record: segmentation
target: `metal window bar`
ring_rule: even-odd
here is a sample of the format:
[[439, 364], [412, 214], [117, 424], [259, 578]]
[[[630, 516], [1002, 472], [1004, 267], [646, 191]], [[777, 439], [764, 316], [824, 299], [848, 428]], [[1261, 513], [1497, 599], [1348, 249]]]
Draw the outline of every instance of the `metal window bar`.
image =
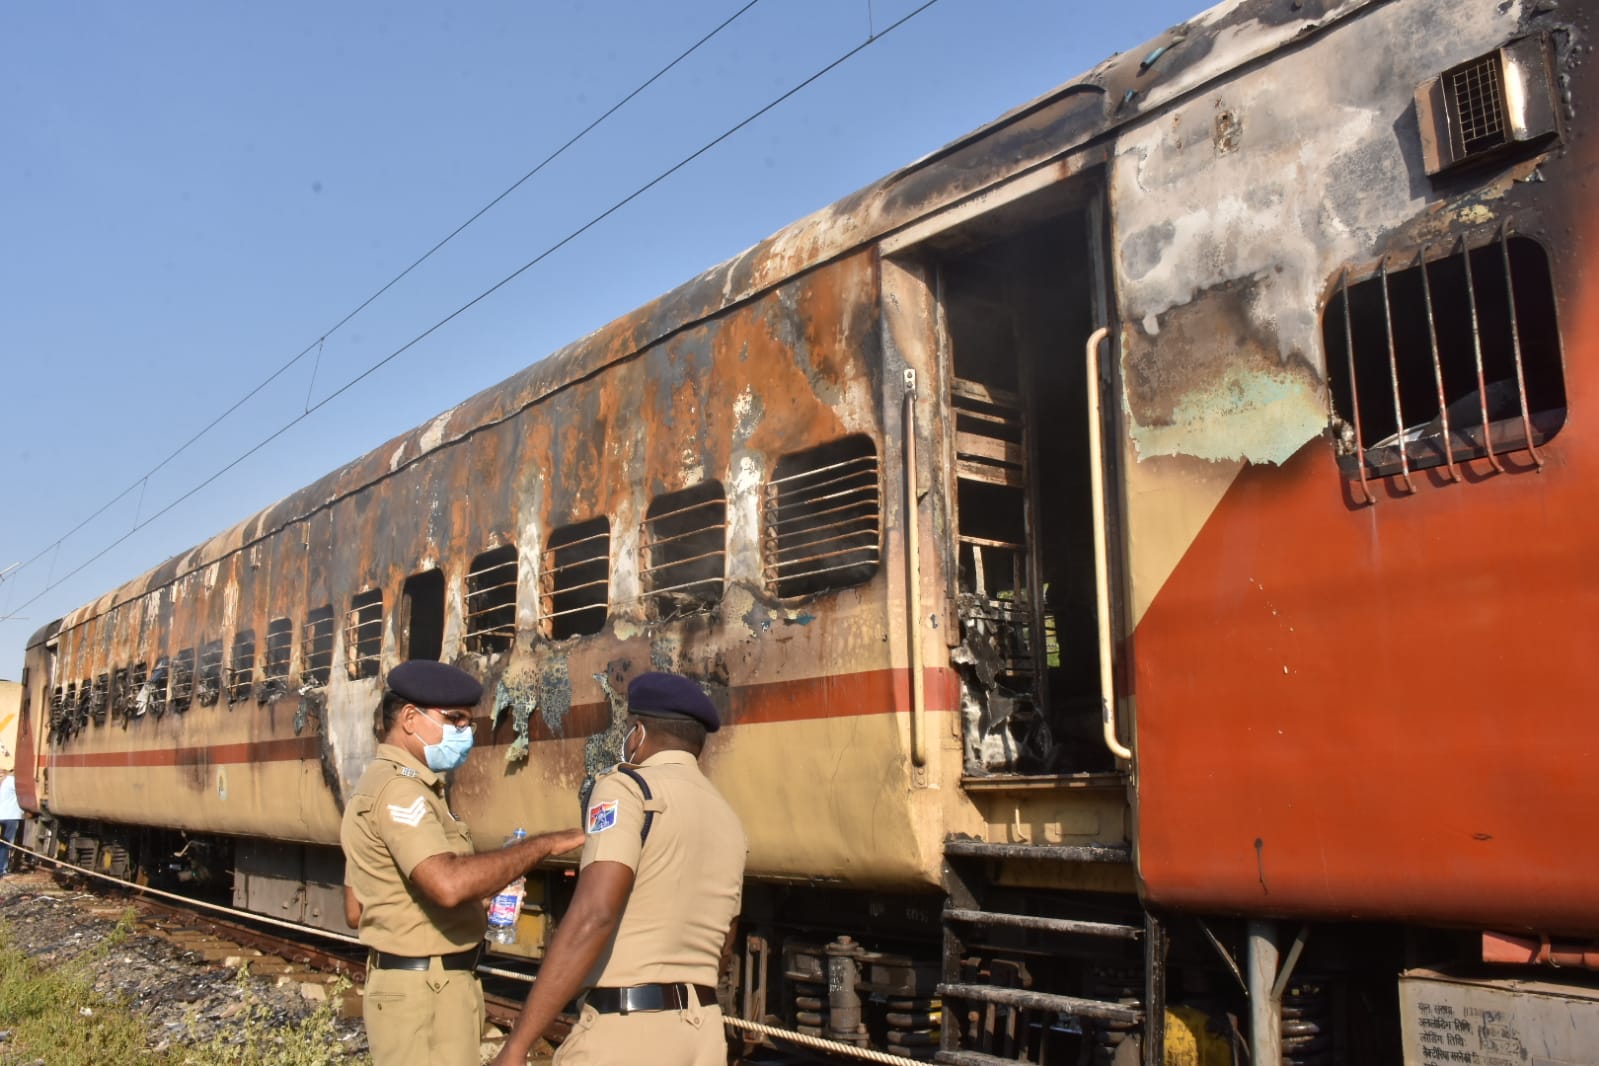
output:
[[1511, 333], [1513, 358], [1516, 372], [1521, 414], [1527, 449], [1537, 468], [1542, 470], [1543, 460], [1535, 444], [1527, 392], [1514, 284], [1508, 244], [1508, 225], [1502, 221], [1498, 234], [1505, 279], [1508, 316]]
[[1367, 454], [1362, 425], [1358, 381], [1356, 369], [1348, 272], [1347, 268], [1340, 274], [1340, 283], [1348, 374], [1357, 458], [1357, 467], [1361, 489], [1367, 505], [1375, 505], [1376, 499], [1370, 488], [1367, 473]]
[[304, 628], [302, 653], [303, 659], [303, 681], [308, 685], [325, 686], [330, 681], [333, 658], [334, 615], [331, 607], [322, 607], [311, 612]]
[[253, 631], [247, 631], [236, 636], [233, 646], [228, 686], [228, 700], [230, 704], [238, 702], [248, 697], [253, 679], [255, 650]]
[[[568, 541], [558, 541], [571, 527], [557, 532], [543, 554], [544, 566], [541, 576], [541, 591], [544, 603], [543, 619], [549, 620], [587, 613], [605, 613], [608, 609], [608, 594], [610, 579], [610, 531], [608, 522], [603, 530]], [[601, 575], [590, 581], [574, 581], [590, 570]], [[572, 606], [557, 608], [556, 603], [569, 603], [575, 600], [580, 601]], [[594, 590], [599, 590], [598, 596], [591, 595]]]
[[108, 712], [111, 721], [116, 722], [126, 717], [127, 709], [129, 672], [127, 667], [123, 667], [113, 671], [111, 681]]
[[1387, 261], [1385, 257], [1379, 267], [1379, 280], [1381, 285], [1387, 345], [1387, 353], [1397, 439], [1399, 443], [1397, 450], [1401, 468], [1401, 476], [1407, 492], [1416, 491], [1410, 476], [1408, 452], [1404, 439], [1405, 421], [1401, 401], [1397, 355], [1394, 339], [1393, 320]]
[[263, 678], [263, 682], [286, 682], [289, 676], [292, 645], [292, 623], [284, 618], [271, 623], [268, 630]]
[[1480, 428], [1482, 445], [1494, 470], [1503, 474], [1503, 468], [1494, 452], [1490, 424], [1478, 303], [1475, 290], [1470, 253], [1466, 240], [1462, 235], [1460, 244], [1465, 273], [1465, 285], [1470, 311], [1470, 317], [1481, 417]]
[[1441, 421], [1442, 441], [1450, 480], [1457, 483], [1460, 479], [1453, 452], [1453, 440], [1436, 325], [1435, 307], [1432, 294], [1426, 257], [1427, 249], [1425, 245], [1418, 253], [1417, 264], [1421, 279], [1428, 331], [1429, 345], [1433, 368]]
[[182, 649], [171, 661], [171, 677], [169, 703], [174, 711], [181, 712], [188, 710], [193, 699], [195, 655], [194, 648]]
[[351, 680], [378, 676], [380, 664], [383, 617], [383, 602], [381, 590], [371, 590], [355, 596], [345, 619], [345, 642], [348, 674]]
[[110, 675], [105, 672], [95, 677], [92, 686], [92, 692], [90, 702], [90, 717], [95, 725], [102, 725], [106, 720], [108, 708], [110, 689]]
[[149, 708], [149, 698], [147, 690], [148, 672], [146, 664], [141, 661], [132, 665], [129, 669], [127, 707], [123, 722], [124, 729], [131, 720], [144, 714]]
[[202, 706], [213, 706], [219, 701], [223, 687], [223, 647], [221, 641], [211, 641], [201, 647], [199, 660], [198, 697]]

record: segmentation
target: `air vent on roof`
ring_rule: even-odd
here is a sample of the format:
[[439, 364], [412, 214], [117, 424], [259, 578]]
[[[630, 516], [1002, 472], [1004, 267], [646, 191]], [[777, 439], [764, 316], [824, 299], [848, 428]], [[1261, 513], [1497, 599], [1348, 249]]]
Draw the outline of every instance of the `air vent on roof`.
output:
[[1546, 138], [1559, 135], [1559, 108], [1548, 41], [1541, 35], [1518, 39], [1488, 54], [1454, 67], [1416, 88], [1415, 98], [1425, 169], [1429, 175], [1436, 175], [1465, 164], [1513, 154], [1517, 146], [1540, 145]]

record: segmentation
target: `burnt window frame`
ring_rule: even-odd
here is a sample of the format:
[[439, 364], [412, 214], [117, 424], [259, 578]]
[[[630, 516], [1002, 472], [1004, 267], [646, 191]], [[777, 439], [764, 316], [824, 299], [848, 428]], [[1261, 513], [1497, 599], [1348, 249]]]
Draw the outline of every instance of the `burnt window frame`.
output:
[[[764, 485], [761, 506], [763, 580], [772, 595], [785, 600], [813, 597], [868, 583], [881, 571], [883, 556], [884, 497], [881, 454], [876, 440], [866, 433], [854, 433], [778, 456]], [[833, 525], [820, 525], [805, 519], [819, 515], [834, 518]], [[833, 527], [848, 524], [839, 536], [827, 536]], [[842, 557], [857, 560], [843, 563], [827, 562]], [[800, 512], [795, 509], [807, 504], [819, 504]]]
[[1566, 370], [1550, 256], [1541, 242], [1504, 225], [1489, 234], [1461, 234], [1447, 244], [1421, 248], [1400, 259], [1382, 259], [1377, 269], [1357, 279], [1342, 270], [1324, 301], [1321, 318], [1332, 441], [1345, 478], [1362, 482], [1393, 477], [1406, 481], [1415, 472], [1443, 466], [1449, 479], [1458, 479], [1457, 464], [1484, 457], [1498, 470], [1503, 457], [1522, 454], [1541, 467], [1539, 448], [1560, 433], [1567, 419]]
[[308, 611], [301, 629], [301, 666], [300, 675], [303, 687], [326, 687], [331, 681], [333, 667], [336, 636], [337, 616], [331, 604], [325, 604]]
[[151, 695], [147, 709], [158, 718], [166, 713], [170, 688], [171, 666], [170, 657], [162, 653], [150, 667], [146, 680]]
[[[559, 527], [546, 538], [539, 575], [540, 589], [540, 630], [547, 639], [559, 641], [602, 632], [609, 619], [611, 603], [610, 591], [612, 534], [610, 516], [600, 515]], [[601, 596], [596, 600], [593, 590], [599, 590]]]
[[292, 618], [280, 617], [268, 621], [258, 700], [267, 702], [288, 689], [292, 675], [294, 640], [294, 628]]
[[[422, 659], [438, 661], [443, 659], [447, 611], [448, 586], [443, 570], [436, 567], [409, 574], [402, 585], [399, 603], [399, 619], [400, 655], [403, 660]], [[428, 639], [420, 645], [417, 637], [419, 629], [427, 634]], [[418, 620], [421, 614], [426, 614], [425, 624], [419, 627]], [[418, 607], [427, 607], [425, 612]]]
[[194, 701], [197, 679], [196, 668], [197, 660], [195, 647], [191, 646], [180, 650], [170, 658], [167, 706], [176, 713], [188, 712]]
[[255, 631], [251, 628], [236, 632], [232, 643], [228, 662], [226, 690], [229, 706], [249, 699], [254, 684], [255, 662]]
[[93, 677], [89, 708], [89, 719], [96, 726], [104, 725], [108, 717], [111, 687], [111, 671], [103, 671]]
[[469, 653], [489, 655], [509, 650], [515, 642], [517, 600], [521, 569], [519, 553], [513, 542], [486, 549], [474, 556], [469, 565], [463, 587], [462, 617], [464, 646]]
[[223, 641], [219, 638], [203, 642], [197, 650], [195, 690], [195, 698], [202, 707], [215, 706], [221, 699], [224, 686], [225, 650]]
[[[148, 663], [141, 659], [130, 664], [128, 668], [128, 687], [127, 712], [123, 720], [125, 728], [128, 722], [142, 717], [154, 708], [153, 692], [147, 696], [145, 689], [149, 686], [150, 671]], [[145, 697], [142, 710], [140, 708], [141, 697]]]
[[344, 619], [344, 646], [347, 677], [352, 680], [375, 678], [381, 673], [382, 640], [385, 615], [385, 597], [381, 587], [367, 589], [353, 595]]
[[108, 720], [114, 723], [127, 720], [130, 700], [135, 694], [130, 686], [131, 669], [128, 664], [112, 669], [108, 707]]
[[[727, 494], [721, 481], [712, 479], [672, 492], [658, 494], [649, 504], [640, 527], [639, 548], [640, 599], [650, 620], [657, 622], [714, 609], [725, 596], [727, 561]], [[710, 573], [712, 559], [716, 560], [714, 577]]]

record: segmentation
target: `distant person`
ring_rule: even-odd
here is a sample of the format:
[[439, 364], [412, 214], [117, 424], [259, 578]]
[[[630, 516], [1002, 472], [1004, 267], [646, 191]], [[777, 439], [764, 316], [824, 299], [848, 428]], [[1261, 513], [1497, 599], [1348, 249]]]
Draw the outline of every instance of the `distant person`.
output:
[[706, 736], [720, 727], [716, 707], [694, 681], [663, 673], [644, 673], [628, 686], [622, 753], [626, 762], [598, 779], [586, 805], [586, 840], [573, 901], [559, 923], [532, 990], [494, 1065], [523, 1064], [532, 1045], [569, 1000], [581, 993], [579, 1018], [555, 1055], [554, 1066], [725, 1066], [727, 1048], [722, 1015], [715, 990], [723, 960], [731, 947], [740, 908], [747, 842], [738, 816], [697, 766]]
[[11, 845], [16, 841], [24, 816], [17, 797], [15, 774], [9, 770], [0, 770], [0, 878], [9, 873], [9, 864], [12, 852]]
[[444, 775], [464, 762], [473, 744], [473, 709], [482, 697], [482, 685], [467, 672], [439, 662], [417, 660], [390, 670], [381, 704], [380, 746], [349, 799], [340, 832], [346, 862], [345, 903], [347, 921], [370, 951], [363, 1012], [374, 1066], [478, 1066], [485, 1005], [476, 972], [486, 928], [484, 900], [549, 856], [578, 847], [585, 837], [579, 828], [543, 834], [493, 851], [475, 853], [469, 830], [448, 808]]

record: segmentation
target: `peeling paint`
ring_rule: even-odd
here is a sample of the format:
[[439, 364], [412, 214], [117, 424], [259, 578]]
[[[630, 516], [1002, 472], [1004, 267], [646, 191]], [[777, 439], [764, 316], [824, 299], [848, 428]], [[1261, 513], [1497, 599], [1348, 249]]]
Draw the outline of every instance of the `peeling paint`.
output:
[[496, 685], [492, 720], [494, 728], [498, 728], [507, 710], [511, 712], [514, 740], [507, 748], [504, 757], [506, 763], [526, 761], [530, 742], [529, 727], [531, 717], [538, 705], [537, 682], [531, 678], [511, 680], [503, 676]]

